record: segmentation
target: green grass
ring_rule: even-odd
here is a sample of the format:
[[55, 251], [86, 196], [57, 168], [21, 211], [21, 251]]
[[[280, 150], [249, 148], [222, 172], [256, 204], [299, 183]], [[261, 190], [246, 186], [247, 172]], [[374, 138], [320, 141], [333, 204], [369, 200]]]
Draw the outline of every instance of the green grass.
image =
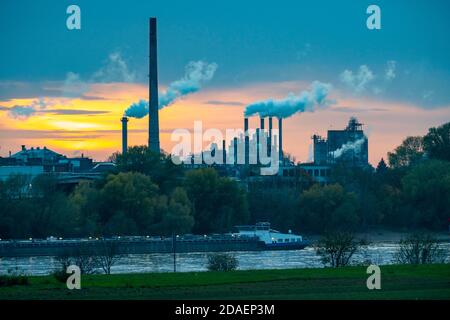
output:
[[51, 276], [30, 277], [29, 285], [0, 288], [0, 299], [450, 299], [450, 265], [423, 265], [419, 266], [403, 265], [381, 266], [381, 290], [368, 290], [366, 286], [367, 273], [365, 267], [349, 267], [337, 269], [301, 269], [236, 271], [232, 272], [162, 273], [106, 275], [92, 275], [82, 276], [82, 290], [68, 290], [65, 285]]

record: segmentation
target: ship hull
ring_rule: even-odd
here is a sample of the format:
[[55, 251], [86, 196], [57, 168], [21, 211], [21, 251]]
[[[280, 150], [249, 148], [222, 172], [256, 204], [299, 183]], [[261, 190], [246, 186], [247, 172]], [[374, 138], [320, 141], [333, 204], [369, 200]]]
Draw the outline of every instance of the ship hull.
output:
[[300, 250], [310, 245], [310, 243], [305, 241], [298, 243], [280, 243], [264, 244], [264, 250]]

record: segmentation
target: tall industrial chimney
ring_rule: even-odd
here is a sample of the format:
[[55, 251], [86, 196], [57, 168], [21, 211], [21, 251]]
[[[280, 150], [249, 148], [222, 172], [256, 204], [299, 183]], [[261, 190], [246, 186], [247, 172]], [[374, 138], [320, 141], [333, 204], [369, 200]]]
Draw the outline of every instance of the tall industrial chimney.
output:
[[260, 161], [259, 155], [260, 151], [260, 132], [262, 132], [263, 131], [259, 128], [256, 128], [256, 141], [257, 145], [256, 152], [256, 159], [258, 165]]
[[249, 127], [249, 122], [248, 118], [245, 118], [244, 121], [244, 128], [245, 154], [245, 164], [248, 165], [249, 163], [249, 135], [248, 131]]
[[272, 117], [269, 117], [269, 129], [268, 146], [268, 153], [269, 157], [271, 156], [272, 142], [272, 123], [273, 125]]
[[260, 130], [257, 129], [257, 162], [259, 165], [260, 161], [260, 156], [259, 158], [260, 151], [260, 147], [261, 149], [264, 142], [261, 140], [260, 142], [260, 135], [261, 133], [261, 138], [265, 137], [265, 120], [262, 116], [260, 119]]
[[226, 156], [227, 158], [226, 149], [226, 140], [222, 140], [222, 148], [223, 162], [224, 166], [226, 163]]
[[159, 111], [158, 94], [157, 55], [157, 34], [156, 17], [151, 17], [149, 24], [150, 31], [149, 38], [149, 146], [150, 150], [158, 153], [160, 152], [159, 129], [159, 118], [158, 113]]
[[233, 139], [233, 151], [234, 149], [233, 153], [235, 154], [233, 154], [234, 160], [233, 158], [234, 164], [235, 165], [239, 164], [238, 163], [238, 140], [235, 136]]
[[283, 136], [282, 131], [283, 131], [282, 126], [282, 118], [278, 118], [278, 122], [279, 136], [279, 159], [281, 163], [283, 160], [283, 149], [282, 140]]
[[126, 118], [125, 116], [121, 118], [122, 126], [122, 155], [124, 155], [127, 151], [128, 147], [127, 140], [127, 122], [129, 121], [127, 117]]

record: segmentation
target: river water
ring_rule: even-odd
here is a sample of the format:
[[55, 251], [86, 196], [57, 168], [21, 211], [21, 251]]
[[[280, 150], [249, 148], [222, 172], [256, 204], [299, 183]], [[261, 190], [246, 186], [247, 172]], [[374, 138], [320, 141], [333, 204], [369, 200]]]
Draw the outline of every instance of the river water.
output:
[[[319, 258], [312, 247], [301, 250], [272, 251], [238, 252], [231, 253], [239, 260], [239, 270], [272, 269], [304, 268], [323, 267]], [[123, 256], [111, 270], [112, 273], [135, 273], [158, 272], [173, 272], [173, 254], [132, 254]], [[6, 258], [0, 259], [0, 274], [9, 274], [44, 275], [51, 273], [60, 267], [54, 257], [41, 257], [28, 257]], [[363, 250], [355, 254], [352, 260], [353, 264], [363, 263], [369, 261], [373, 264], [382, 265], [390, 264], [394, 263], [394, 256], [398, 249], [398, 245], [394, 243], [378, 243], [369, 246]], [[181, 253], [176, 255], [176, 259], [177, 272], [206, 271], [207, 259], [208, 253]], [[446, 250], [447, 254], [450, 252], [450, 243], [443, 243], [442, 247]]]

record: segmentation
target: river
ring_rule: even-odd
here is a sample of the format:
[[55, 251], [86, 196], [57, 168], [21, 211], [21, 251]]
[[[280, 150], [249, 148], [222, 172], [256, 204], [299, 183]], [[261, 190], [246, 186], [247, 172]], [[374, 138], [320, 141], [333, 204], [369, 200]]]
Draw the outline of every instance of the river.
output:
[[[236, 252], [230, 253], [236, 256], [239, 262], [239, 270], [272, 269], [304, 268], [323, 267], [319, 258], [312, 247], [301, 250], [274, 251]], [[157, 272], [173, 272], [173, 254], [132, 254], [123, 256], [111, 270], [112, 273], [134, 273]], [[27, 257], [5, 258], [0, 259], [0, 274], [9, 274], [44, 275], [51, 273], [59, 267], [58, 263], [54, 257]], [[369, 261], [374, 264], [383, 265], [394, 263], [394, 256], [398, 249], [398, 245], [394, 243], [378, 243], [369, 246], [363, 250], [355, 254], [352, 260], [354, 264], [362, 263]], [[206, 271], [207, 259], [208, 253], [181, 253], [177, 255], [177, 272]], [[442, 243], [442, 247], [446, 250], [447, 254], [450, 252], [450, 243]]]

